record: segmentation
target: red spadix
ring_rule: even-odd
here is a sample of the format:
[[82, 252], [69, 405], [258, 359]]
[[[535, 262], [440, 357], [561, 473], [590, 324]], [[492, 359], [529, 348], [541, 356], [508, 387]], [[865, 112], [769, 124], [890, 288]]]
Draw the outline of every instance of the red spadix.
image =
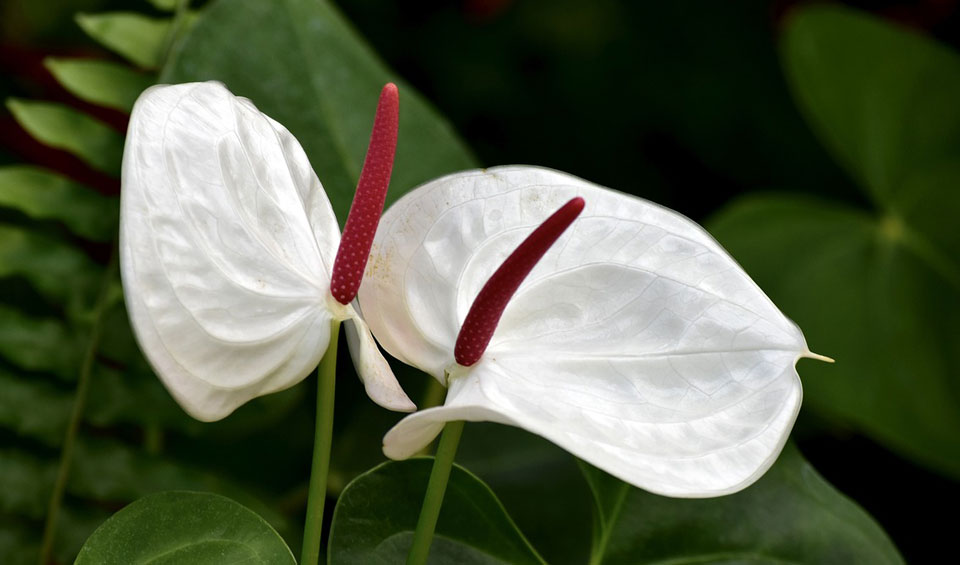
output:
[[396, 84], [388, 83], [381, 91], [368, 149], [360, 175], [355, 196], [345, 224], [339, 248], [335, 259], [331, 281], [331, 293], [338, 302], [345, 305], [353, 300], [359, 288], [383, 208], [393, 166], [398, 134], [399, 108], [399, 96]]
[[545, 253], [577, 217], [584, 207], [584, 199], [576, 196], [550, 216], [525, 239], [498, 268], [483, 287], [475, 299], [458, 334], [454, 352], [455, 361], [462, 366], [471, 366], [479, 360], [487, 347], [508, 303], [522, 282]]

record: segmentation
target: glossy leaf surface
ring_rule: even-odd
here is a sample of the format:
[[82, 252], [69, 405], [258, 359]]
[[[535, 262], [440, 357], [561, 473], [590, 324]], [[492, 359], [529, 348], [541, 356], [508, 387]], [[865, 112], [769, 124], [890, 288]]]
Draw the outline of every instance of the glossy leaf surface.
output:
[[[419, 458], [407, 461], [385, 463], [359, 476], [341, 493], [335, 512], [329, 542], [329, 559], [331, 564], [338, 565], [403, 562], [409, 550], [432, 464], [432, 458]], [[543, 564], [542, 560], [519, 531], [491, 490], [474, 475], [461, 467], [455, 466], [452, 471], [428, 562], [434, 564], [454, 563], [463, 564]]]
[[119, 565], [193, 563], [200, 565], [239, 562], [268, 565], [295, 564], [293, 556], [280, 536], [259, 516], [237, 503], [224, 497], [207, 493], [183, 492], [174, 491], [150, 495], [131, 504], [106, 521], [87, 541], [76, 560], [77, 565]]
[[591, 565], [654, 565], [708, 563], [815, 563], [840, 565], [850, 563], [897, 564], [904, 562], [883, 531], [866, 513], [823, 480], [792, 445], [788, 445], [777, 462], [765, 476], [744, 491], [729, 496], [705, 500], [685, 500], [661, 497], [635, 489], [587, 465], [582, 468], [594, 495], [596, 523]]

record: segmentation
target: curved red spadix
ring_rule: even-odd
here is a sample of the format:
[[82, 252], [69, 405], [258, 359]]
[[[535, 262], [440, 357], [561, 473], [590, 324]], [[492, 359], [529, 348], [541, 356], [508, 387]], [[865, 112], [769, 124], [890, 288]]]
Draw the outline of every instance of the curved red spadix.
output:
[[457, 363], [463, 366], [471, 366], [481, 358], [510, 299], [539, 260], [582, 211], [584, 204], [584, 199], [576, 196], [549, 217], [520, 244], [492, 275], [474, 300], [458, 335], [453, 354]]
[[399, 96], [396, 84], [388, 83], [381, 91], [370, 141], [358, 183], [356, 193], [349, 212], [333, 267], [331, 282], [331, 293], [338, 302], [345, 305], [351, 302], [357, 294], [383, 208], [392, 170], [397, 142], [399, 114]]

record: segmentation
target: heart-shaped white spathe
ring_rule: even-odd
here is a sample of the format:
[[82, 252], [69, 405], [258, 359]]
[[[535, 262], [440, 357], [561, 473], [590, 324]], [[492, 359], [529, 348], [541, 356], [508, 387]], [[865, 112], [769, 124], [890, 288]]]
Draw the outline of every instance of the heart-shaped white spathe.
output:
[[124, 152], [122, 173], [120, 253], [123, 287], [131, 322], [143, 352], [172, 395], [189, 414], [205, 422], [221, 419], [252, 398], [287, 388], [306, 378], [326, 352], [332, 319], [343, 320], [354, 363], [371, 399], [393, 410], [409, 411], [415, 408], [400, 387], [354, 305], [341, 306], [330, 294], [331, 271], [340, 240], [339, 226], [329, 201], [300, 144], [287, 129], [258, 110], [249, 100], [235, 96], [217, 82], [154, 86], [143, 93], [133, 109]]
[[[802, 393], [794, 363], [810, 354], [802, 334], [705, 230], [682, 215], [650, 202], [601, 187], [560, 172], [535, 167], [512, 166], [454, 174], [428, 183], [405, 195], [384, 214], [358, 298], [374, 335], [390, 354], [450, 385], [444, 405], [407, 416], [384, 437], [384, 453], [395, 460], [409, 457], [429, 443], [449, 420], [490, 421], [518, 426], [550, 440], [575, 455], [633, 485], [660, 494], [681, 497], [718, 496], [744, 488], [758, 478], [776, 459], [798, 414]], [[498, 266], [537, 225], [573, 196], [583, 196], [587, 205], [579, 218], [545, 255], [513, 296], [482, 359], [470, 368], [459, 367], [452, 357], [457, 334], [475, 296]]]

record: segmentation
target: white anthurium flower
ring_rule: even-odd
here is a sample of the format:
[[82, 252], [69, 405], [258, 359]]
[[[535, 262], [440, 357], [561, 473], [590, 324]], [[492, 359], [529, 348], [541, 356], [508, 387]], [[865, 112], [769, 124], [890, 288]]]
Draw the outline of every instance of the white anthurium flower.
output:
[[121, 271], [127, 307], [141, 349], [176, 400], [195, 418], [206, 421], [219, 420], [250, 399], [290, 387], [303, 379], [318, 363], [330, 342], [331, 319], [343, 320], [356, 367], [371, 399], [390, 409], [409, 411], [415, 408], [397, 382], [354, 305], [341, 303], [331, 295], [331, 276], [341, 239], [338, 223], [330, 203], [300, 144], [286, 128], [259, 111], [249, 100], [232, 95], [220, 82], [154, 86], [143, 93], [133, 109], [123, 158], [121, 217]]
[[[453, 174], [426, 184], [405, 195], [384, 214], [358, 298], [373, 332], [389, 354], [430, 374], [449, 387], [445, 404], [409, 415], [384, 436], [384, 453], [395, 460], [409, 457], [428, 444], [449, 420], [488, 421], [517, 426], [546, 438], [575, 455], [637, 487], [674, 497], [708, 497], [734, 492], [751, 484], [769, 468], [783, 447], [799, 411], [803, 391], [794, 365], [800, 357], [813, 357], [799, 328], [785, 317], [721, 246], [699, 225], [664, 207], [551, 170], [522, 165]], [[482, 357], [468, 368], [456, 362], [454, 352], [459, 331], [475, 297], [498, 266], [544, 218], [574, 196], [586, 202], [584, 212], [544, 255], [510, 300]]]

